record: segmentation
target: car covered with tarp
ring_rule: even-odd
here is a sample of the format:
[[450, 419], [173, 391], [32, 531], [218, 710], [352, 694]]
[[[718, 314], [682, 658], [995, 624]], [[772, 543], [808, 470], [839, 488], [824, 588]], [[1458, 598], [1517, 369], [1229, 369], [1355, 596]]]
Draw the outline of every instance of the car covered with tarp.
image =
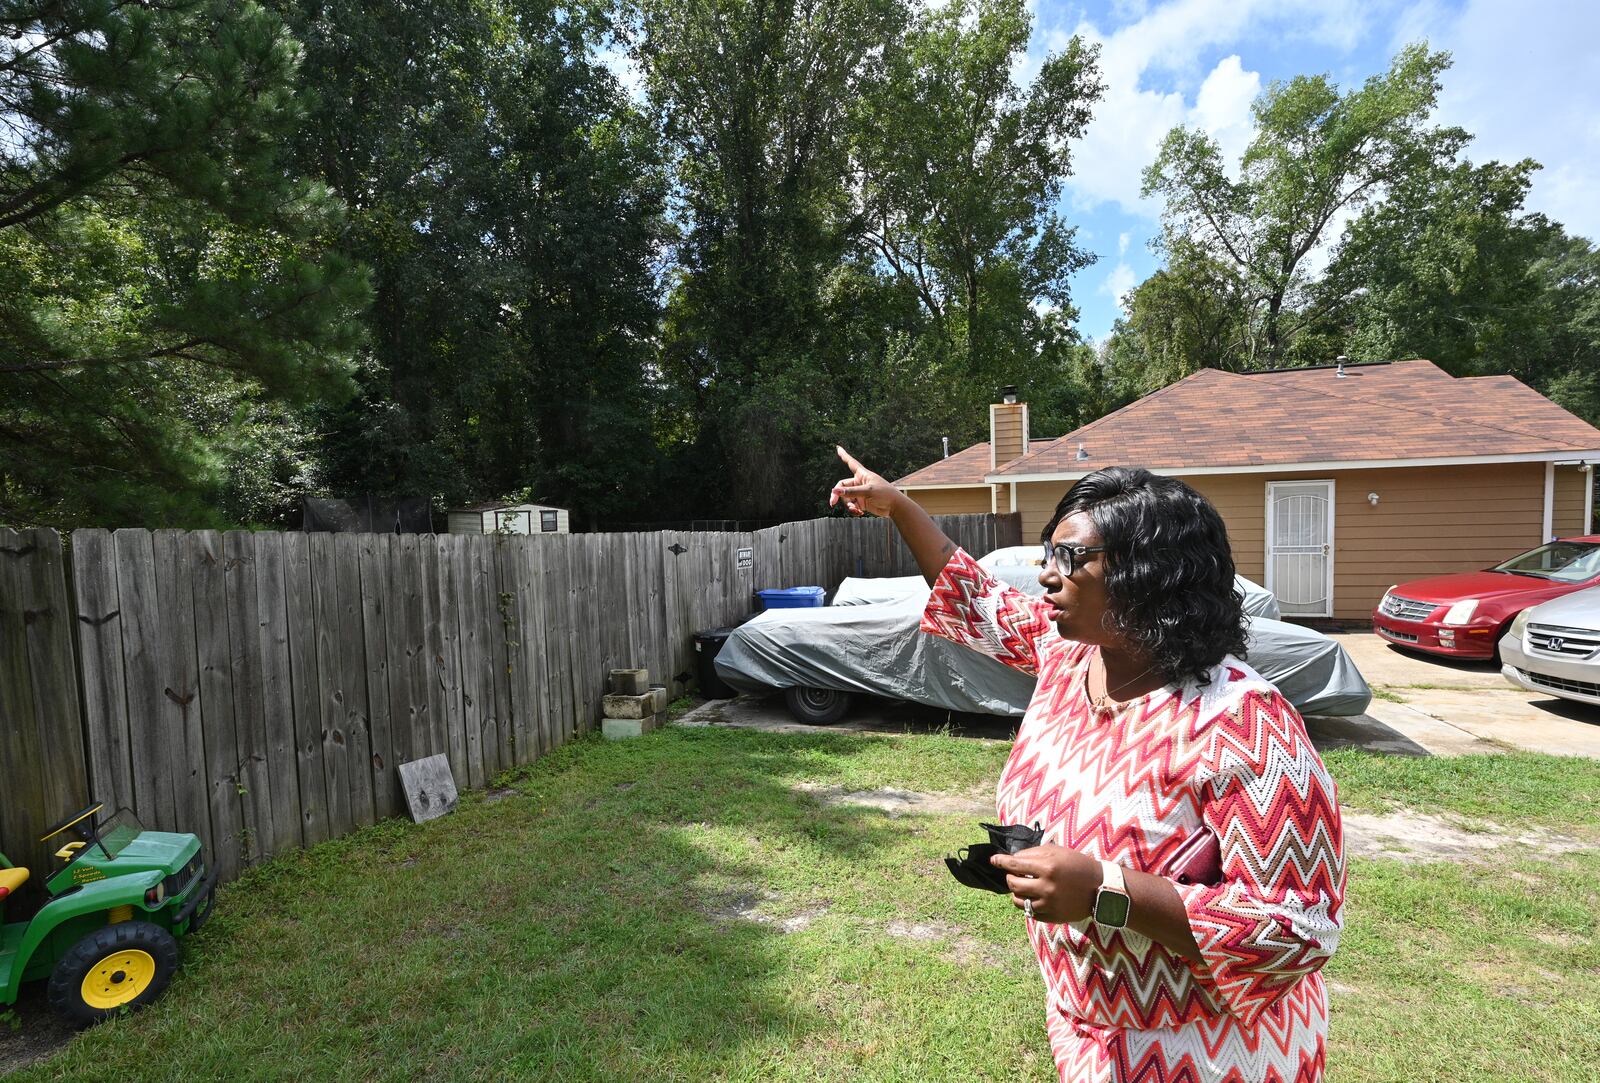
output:
[[[1036, 679], [972, 650], [919, 630], [930, 589], [921, 576], [844, 580], [831, 605], [819, 608], [774, 610], [762, 613], [733, 630], [715, 658], [716, 674], [735, 690], [753, 693], [784, 692], [790, 710], [803, 721], [826, 724], [842, 718], [856, 695], [884, 697], [959, 712], [1021, 717], [1032, 697]], [[1372, 693], [1349, 655], [1336, 641], [1316, 631], [1277, 620], [1273, 596], [1242, 576], [1238, 582], [1249, 615], [1247, 661], [1306, 715], [1356, 715], [1365, 712]], [[1032, 547], [999, 551], [979, 560], [997, 578], [1035, 597], [1045, 592], [1038, 582], [1038, 550]]]

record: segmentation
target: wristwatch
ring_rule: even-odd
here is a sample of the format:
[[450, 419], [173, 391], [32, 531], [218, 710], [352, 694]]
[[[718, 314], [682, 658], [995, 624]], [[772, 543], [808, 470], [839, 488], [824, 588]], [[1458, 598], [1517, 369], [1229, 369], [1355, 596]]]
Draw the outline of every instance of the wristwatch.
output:
[[1131, 909], [1131, 900], [1125, 886], [1123, 871], [1119, 865], [1102, 859], [1102, 882], [1095, 895], [1091, 916], [1096, 924], [1109, 928], [1125, 928], [1128, 922]]

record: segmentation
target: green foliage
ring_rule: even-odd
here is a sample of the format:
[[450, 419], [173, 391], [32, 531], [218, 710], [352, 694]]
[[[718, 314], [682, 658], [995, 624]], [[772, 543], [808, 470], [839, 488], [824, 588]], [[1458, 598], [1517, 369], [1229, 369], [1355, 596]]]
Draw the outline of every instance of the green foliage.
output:
[[351, 208], [341, 248], [372, 267], [376, 292], [357, 401], [325, 412], [329, 486], [339, 491], [428, 496], [444, 504], [518, 494], [572, 507], [580, 524], [636, 506], [652, 481], [650, 371], [657, 311], [654, 266], [662, 240], [665, 185], [655, 134], [593, 53], [609, 30], [601, 12], [540, 3], [464, 0], [412, 9], [341, 1], [287, 7], [284, 14], [305, 44], [304, 80], [316, 97], [294, 146], [300, 168], [324, 179]]
[[1370, 78], [1363, 87], [1341, 94], [1327, 76], [1303, 76], [1269, 86], [1252, 108], [1258, 131], [1244, 154], [1237, 179], [1228, 175], [1217, 143], [1202, 132], [1174, 128], [1145, 174], [1144, 193], [1165, 199], [1164, 226], [1171, 247], [1181, 242], [1198, 247], [1207, 258], [1198, 266], [1224, 272], [1226, 297], [1242, 305], [1246, 329], [1240, 366], [1276, 365], [1283, 362], [1296, 337], [1319, 312], [1309, 290], [1308, 254], [1325, 242], [1337, 216], [1359, 211], [1383, 195], [1385, 189], [1452, 157], [1468, 138], [1463, 130], [1428, 126], [1449, 55], [1413, 45], [1399, 53], [1387, 73]]
[[[1146, 176], [1146, 193], [1163, 196], [1165, 265], [1130, 294], [1128, 315], [1116, 325], [1106, 350], [1110, 384], [1128, 399], [1152, 391], [1204, 367], [1232, 370], [1327, 362], [1340, 353], [1362, 361], [1424, 357], [1459, 375], [1512, 374], [1591, 422], [1600, 420], [1600, 253], [1523, 206], [1537, 162], [1474, 164], [1461, 158], [1469, 134], [1426, 124], [1449, 57], [1415, 46], [1399, 53], [1388, 72], [1343, 95], [1325, 77], [1299, 78], [1270, 87], [1254, 106], [1259, 128], [1235, 176], [1229, 175], [1216, 144], [1202, 133], [1174, 129]], [[1331, 253], [1325, 273], [1313, 274], [1309, 257], [1318, 247]], [[1340, 237], [1330, 233], [1342, 215], [1349, 220]]]
[[278, 147], [300, 118], [293, 84], [298, 50], [277, 19], [256, 6], [204, 1], [156, 6], [97, 2], [38, 5], [0, 0], [0, 118], [8, 137], [0, 150], [0, 516], [20, 522], [192, 524], [249, 520], [274, 502], [273, 485], [304, 473], [295, 408], [348, 393], [348, 360], [359, 336], [351, 317], [367, 300], [364, 273], [327, 246], [339, 212], [325, 191], [286, 172]]

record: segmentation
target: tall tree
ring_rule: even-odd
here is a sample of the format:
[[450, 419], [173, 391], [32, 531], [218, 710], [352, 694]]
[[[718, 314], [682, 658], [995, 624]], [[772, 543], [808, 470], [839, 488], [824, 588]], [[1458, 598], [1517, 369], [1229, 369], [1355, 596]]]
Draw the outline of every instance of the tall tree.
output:
[[432, 497], [446, 502], [521, 494], [570, 506], [583, 526], [639, 504], [653, 475], [650, 390], [657, 305], [655, 274], [663, 232], [664, 181], [654, 134], [612, 74], [593, 56], [612, 29], [605, 8], [522, 0], [456, 0], [412, 8], [331, 0], [285, 8], [306, 46], [305, 80], [318, 101], [295, 146], [302, 167], [324, 178], [351, 206], [345, 249], [375, 268], [370, 351], [363, 359], [360, 399], [330, 417], [330, 484], [342, 490]]
[[913, 288], [935, 324], [964, 356], [963, 377], [1017, 378], [1034, 360], [1044, 313], [1071, 321], [1069, 275], [1093, 262], [1054, 209], [1071, 168], [1071, 143], [1081, 135], [1103, 90], [1096, 71], [1097, 48], [1074, 37], [1063, 52], [1046, 57], [1032, 83], [1019, 87], [1012, 74], [1030, 39], [1031, 19], [1023, 0], [955, 0], [920, 12], [901, 44], [893, 49], [857, 114], [855, 148], [860, 209], [868, 238], [886, 267]]
[[236, 521], [268, 512], [255, 488], [302, 469], [293, 452], [305, 439], [295, 411], [309, 401], [348, 394], [348, 361], [359, 334], [352, 316], [367, 300], [363, 272], [327, 248], [339, 209], [324, 190], [297, 178], [278, 149], [301, 117], [294, 87], [297, 48], [279, 20], [255, 5], [206, 0], [150, 5], [95, 0], [49, 4], [0, 0], [0, 363], [0, 516], [21, 521], [167, 524]]
[[1417, 44], [1398, 53], [1389, 70], [1343, 95], [1327, 76], [1302, 76], [1270, 86], [1252, 106], [1258, 133], [1246, 149], [1237, 178], [1229, 176], [1216, 142], [1202, 132], [1176, 128], [1168, 135], [1155, 162], [1146, 170], [1143, 191], [1165, 199], [1164, 228], [1170, 238], [1183, 238], [1232, 270], [1244, 287], [1250, 331], [1246, 365], [1283, 363], [1299, 334], [1317, 319], [1326, 296], [1312, 297], [1307, 259], [1315, 249], [1336, 239], [1328, 233], [1342, 216], [1353, 216], [1408, 178], [1450, 161], [1469, 138], [1463, 130], [1428, 124], [1450, 57]]
[[673, 160], [675, 213], [682, 224], [662, 341], [662, 366], [673, 392], [679, 491], [685, 504], [730, 515], [772, 517], [789, 513], [806, 485], [797, 470], [816, 441], [816, 365], [837, 329], [826, 318], [826, 291], [849, 259], [855, 237], [846, 187], [850, 108], [905, 21], [901, 0], [641, 0], [634, 51]]

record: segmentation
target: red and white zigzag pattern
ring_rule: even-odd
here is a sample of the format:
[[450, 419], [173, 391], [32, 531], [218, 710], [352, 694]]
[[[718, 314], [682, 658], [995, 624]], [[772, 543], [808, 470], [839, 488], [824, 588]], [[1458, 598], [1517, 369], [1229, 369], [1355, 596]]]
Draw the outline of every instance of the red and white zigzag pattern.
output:
[[1172, 687], [1101, 713], [1091, 707], [1084, 678], [1095, 648], [1063, 640], [1055, 633], [1045, 604], [997, 582], [964, 552], [957, 552], [934, 587], [921, 627], [1040, 678], [996, 793], [1001, 823], [1042, 823], [1048, 841], [1157, 875], [1193, 832], [1208, 826], [1221, 840], [1224, 880], [1216, 886], [1179, 886], [1205, 966], [1193, 964], [1139, 934], [1103, 930], [1087, 921], [1066, 925], [1027, 924], [1047, 987], [1052, 1044], [1065, 1081], [1303, 1083], [1321, 1079], [1327, 1018], [1326, 993], [1318, 970], [1336, 948], [1341, 926], [1345, 871], [1336, 790], [1293, 708], [1243, 661], [1228, 658], [1205, 686]]

